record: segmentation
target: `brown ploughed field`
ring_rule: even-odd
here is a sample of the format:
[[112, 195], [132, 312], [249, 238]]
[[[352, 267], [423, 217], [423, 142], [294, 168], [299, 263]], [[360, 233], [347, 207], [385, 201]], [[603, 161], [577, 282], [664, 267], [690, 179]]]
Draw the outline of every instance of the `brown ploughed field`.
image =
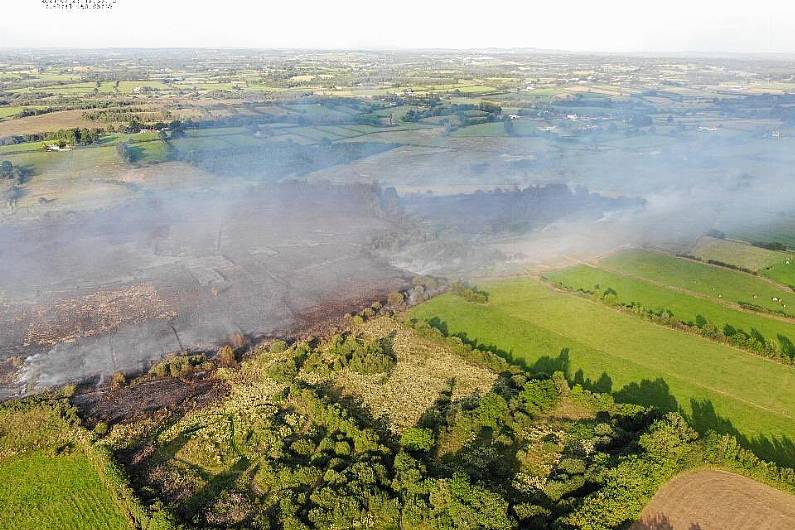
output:
[[742, 476], [727, 472], [710, 470], [682, 474], [664, 485], [644, 509], [638, 522], [634, 523], [630, 530], [795, 530], [795, 496]]

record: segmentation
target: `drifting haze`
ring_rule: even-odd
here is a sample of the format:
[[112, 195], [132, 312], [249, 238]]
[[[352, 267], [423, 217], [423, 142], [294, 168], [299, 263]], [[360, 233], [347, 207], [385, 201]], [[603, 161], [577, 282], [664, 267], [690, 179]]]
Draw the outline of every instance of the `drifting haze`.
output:
[[[683, 249], [711, 229], [733, 231], [778, 220], [795, 201], [791, 170], [795, 165], [795, 99], [784, 91], [793, 84], [791, 64], [784, 61], [665, 59], [470, 52], [336, 53], [137, 50], [133, 52], [12, 52], [3, 64], [19, 65], [6, 82], [20, 87], [5, 91], [6, 104], [44, 99], [57, 106], [67, 102], [63, 88], [82, 90], [71, 105], [94, 99], [96, 115], [109, 103], [160, 104], [191, 116], [148, 132], [126, 118], [97, 143], [49, 152], [20, 133], [3, 139], [7, 155], [21, 171], [1, 182], [8, 201], [0, 219], [0, 355], [0, 397], [41, 386], [140, 369], [169, 352], [216, 348], [235, 335], [282, 335], [364, 307], [411, 283], [411, 274], [432, 274], [452, 279], [524, 272], [590, 260], [628, 244]], [[42, 115], [4, 120], [10, 126], [63, 116], [60, 106]], [[46, 78], [53, 75], [88, 79], [76, 86]], [[121, 158], [126, 150], [158, 159]], [[202, 75], [213, 90], [194, 84]], [[135, 86], [143, 78], [156, 87]]]

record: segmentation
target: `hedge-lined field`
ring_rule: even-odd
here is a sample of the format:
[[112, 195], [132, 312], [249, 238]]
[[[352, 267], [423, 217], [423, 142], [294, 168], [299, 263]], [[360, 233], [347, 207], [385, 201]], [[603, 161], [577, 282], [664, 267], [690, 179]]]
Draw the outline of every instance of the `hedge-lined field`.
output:
[[588, 266], [577, 266], [570, 268], [545, 274], [546, 278], [568, 289], [577, 290], [601, 294], [610, 289], [614, 290], [615, 302], [622, 304], [639, 304], [645, 308], [655, 311], [669, 310], [675, 319], [687, 323], [700, 323], [703, 319], [721, 329], [727, 325], [747, 333], [756, 333], [774, 345], [780, 351], [785, 348], [786, 341], [795, 342], [795, 324], [769, 317], [762, 313], [756, 313], [734, 309], [713, 301], [673, 290], [635, 278]]
[[784, 257], [783, 253], [737, 241], [707, 237], [702, 237], [690, 253], [705, 261], [711, 260], [732, 265], [753, 271], [758, 271], [774, 264]]
[[715, 301], [750, 304], [758, 306], [766, 310], [791, 314], [795, 314], [795, 293], [783, 286], [778, 286], [761, 278], [745, 273], [675, 257], [660, 253], [641, 250], [628, 250], [606, 258], [599, 263], [600, 268], [651, 281], [667, 286], [690, 291], [713, 298]]
[[0, 410], [0, 528], [20, 530], [65, 529], [128, 529], [132, 526], [123, 509], [112, 496], [112, 492], [86, 452], [87, 447], [73, 428], [49, 406], [9, 407]]
[[680, 408], [701, 431], [711, 428], [741, 434], [747, 444], [766, 457], [790, 464], [795, 462], [792, 440], [795, 435], [795, 370], [710, 340], [653, 324], [576, 295], [560, 292], [531, 279], [513, 279], [484, 284], [490, 295], [488, 304], [471, 303], [451, 294], [442, 295], [412, 309], [412, 316], [431, 321], [451, 334], [465, 335], [465, 339], [497, 349], [540, 370], [565, 368], [570, 378], [588, 382], [600, 390], [611, 390], [619, 399], [671, 409]]
[[87, 458], [78, 452], [53, 457], [41, 451], [23, 457], [0, 460], [0, 527], [19, 530], [61, 529], [65, 528], [93, 530], [106, 529], [128, 529], [132, 526], [115, 504], [109, 492]]

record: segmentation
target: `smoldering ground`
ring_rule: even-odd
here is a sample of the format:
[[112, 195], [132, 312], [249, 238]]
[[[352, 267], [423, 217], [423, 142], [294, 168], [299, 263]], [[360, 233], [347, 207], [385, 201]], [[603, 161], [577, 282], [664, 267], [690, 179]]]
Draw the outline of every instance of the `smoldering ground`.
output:
[[[494, 137], [474, 150], [472, 140], [447, 137], [419, 167], [406, 164], [405, 149], [393, 149], [391, 144], [353, 146], [329, 142], [308, 146], [234, 147], [205, 152], [175, 147], [180, 163], [204, 168], [200, 183], [153, 177], [117, 201], [70, 211], [64, 196], [27, 218], [11, 216], [0, 225], [0, 360], [1, 396], [98, 375], [139, 370], [168, 352], [194, 348], [215, 348], [235, 333], [264, 335], [289, 331], [309, 319], [321, 319], [327, 306], [343, 311], [407, 285], [411, 273], [463, 276], [525, 271], [529, 267], [557, 266], [597, 256], [626, 245], [683, 246], [711, 228], [728, 229], [772, 222], [793, 205], [790, 139], [772, 140], [756, 138], [750, 146], [733, 137], [711, 137], [689, 131], [665, 138], [665, 148], [616, 149], [597, 136], [583, 141]], [[128, 185], [130, 179], [101, 174], [96, 182], [78, 181], [88, 188], [112, 181]], [[408, 190], [431, 189], [436, 193], [412, 194], [400, 189], [405, 172], [415, 172]], [[475, 193], [448, 193], [462, 188], [483, 190]], [[383, 187], [365, 183], [360, 180], [381, 180]], [[466, 150], [465, 165], [454, 164]], [[294, 176], [308, 181], [284, 182]], [[334, 176], [335, 186], [321, 180]]]
[[237, 333], [253, 336], [283, 333], [334, 311], [357, 308], [409, 284], [411, 273], [422, 272], [404, 259], [407, 254], [427, 263], [440, 261], [448, 266], [440, 271], [464, 274], [504, 260], [505, 256], [490, 245], [509, 215], [520, 233], [553, 221], [587, 213], [590, 219], [616, 209], [642, 204], [635, 200], [608, 198], [563, 186], [544, 186], [518, 190], [439, 197], [400, 197], [392, 190], [369, 184], [337, 185], [290, 181], [223, 190], [150, 192], [112, 207], [92, 211], [64, 212], [0, 226], [0, 257], [6, 265], [0, 283], [3, 298], [0, 343], [5, 359], [16, 359], [18, 383], [4, 385], [5, 395], [123, 371], [139, 371], [167, 353], [189, 349], [214, 349]]
[[369, 184], [337, 185], [298, 181], [207, 190], [147, 192], [113, 207], [93, 211], [63, 212], [0, 226], [0, 258], [3, 262], [0, 346], [7, 367], [13, 359], [14, 377], [3, 380], [3, 396], [108, 374], [141, 370], [167, 353], [188, 349], [214, 349], [236, 332], [254, 336], [285, 333], [309, 320], [323, 319], [325, 307], [348, 311], [408, 285], [412, 273], [429, 273], [457, 277], [527, 270], [527, 266], [556, 266], [594, 257], [625, 245], [681, 245], [713, 226], [719, 217], [741, 222], [735, 211], [757, 212], [759, 197], [767, 197], [767, 209], [786, 205], [787, 193], [771, 194], [770, 180], [756, 179], [741, 191], [703, 184], [649, 193], [644, 197], [610, 197], [559, 184], [469, 194], [398, 196], [394, 190]]
[[0, 227], [0, 257], [5, 265], [0, 284], [4, 296], [1, 341], [4, 357], [24, 357], [23, 382], [43, 386], [57, 385], [91, 375], [138, 370], [165, 353], [190, 348], [215, 347], [237, 332], [256, 336], [299, 324], [304, 312], [323, 304], [373, 299], [406, 285], [406, 274], [367, 253], [367, 245], [374, 232], [388, 228], [389, 221], [379, 215], [368, 188], [285, 184], [230, 192], [162, 193], [101, 211], [68, 214]]

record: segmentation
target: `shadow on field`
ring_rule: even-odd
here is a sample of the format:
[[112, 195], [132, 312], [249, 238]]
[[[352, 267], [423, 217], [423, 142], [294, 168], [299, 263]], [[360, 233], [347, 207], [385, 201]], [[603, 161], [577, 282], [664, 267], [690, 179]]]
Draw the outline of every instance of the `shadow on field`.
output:
[[[675, 528], [672, 522], [663, 514], [660, 513], [650, 517], [645, 517], [633, 524], [630, 528], [630, 530], [674, 530]], [[703, 530], [700, 524], [694, 522], [688, 526], [687, 530]], [[679, 529], [683, 527], [675, 527]]]
[[450, 334], [448, 325], [440, 317], [433, 317], [427, 322], [446, 336], [455, 336], [471, 347], [484, 351], [491, 352], [535, 374], [544, 373], [550, 375], [557, 370], [563, 372], [571, 384], [577, 384], [590, 391], [602, 393], [611, 393], [617, 402], [632, 403], [649, 407], [654, 407], [663, 412], [678, 412], [701, 434], [711, 431], [721, 434], [728, 434], [736, 438], [740, 445], [752, 451], [760, 457], [786, 467], [795, 467], [795, 441], [786, 435], [782, 437], [759, 435], [749, 437], [736, 428], [730, 420], [718, 414], [711, 399], [689, 399], [689, 411], [671, 394], [669, 385], [663, 377], [653, 380], [645, 379], [627, 384], [621, 388], [613, 388], [613, 379], [604, 371], [597, 380], [586, 378], [582, 370], [571, 373], [569, 349], [564, 347], [556, 357], [543, 356], [530, 365], [524, 359], [515, 357], [513, 352], [505, 351], [492, 344], [484, 344], [462, 332]]
[[566, 373], [568, 378], [570, 370], [569, 348], [565, 348], [560, 351], [556, 357], [544, 356], [538, 359], [531, 365], [522, 357], [515, 357], [512, 352], [501, 349], [494, 345], [481, 343], [476, 340], [471, 338], [464, 332], [454, 333], [450, 333], [447, 324], [440, 317], [433, 317], [428, 320], [429, 325], [438, 330], [445, 336], [453, 336], [459, 338], [464, 343], [471, 347], [479, 350], [493, 353], [505, 359], [511, 363], [537, 374], [542, 374], [552, 375], [554, 372], [559, 371]]

